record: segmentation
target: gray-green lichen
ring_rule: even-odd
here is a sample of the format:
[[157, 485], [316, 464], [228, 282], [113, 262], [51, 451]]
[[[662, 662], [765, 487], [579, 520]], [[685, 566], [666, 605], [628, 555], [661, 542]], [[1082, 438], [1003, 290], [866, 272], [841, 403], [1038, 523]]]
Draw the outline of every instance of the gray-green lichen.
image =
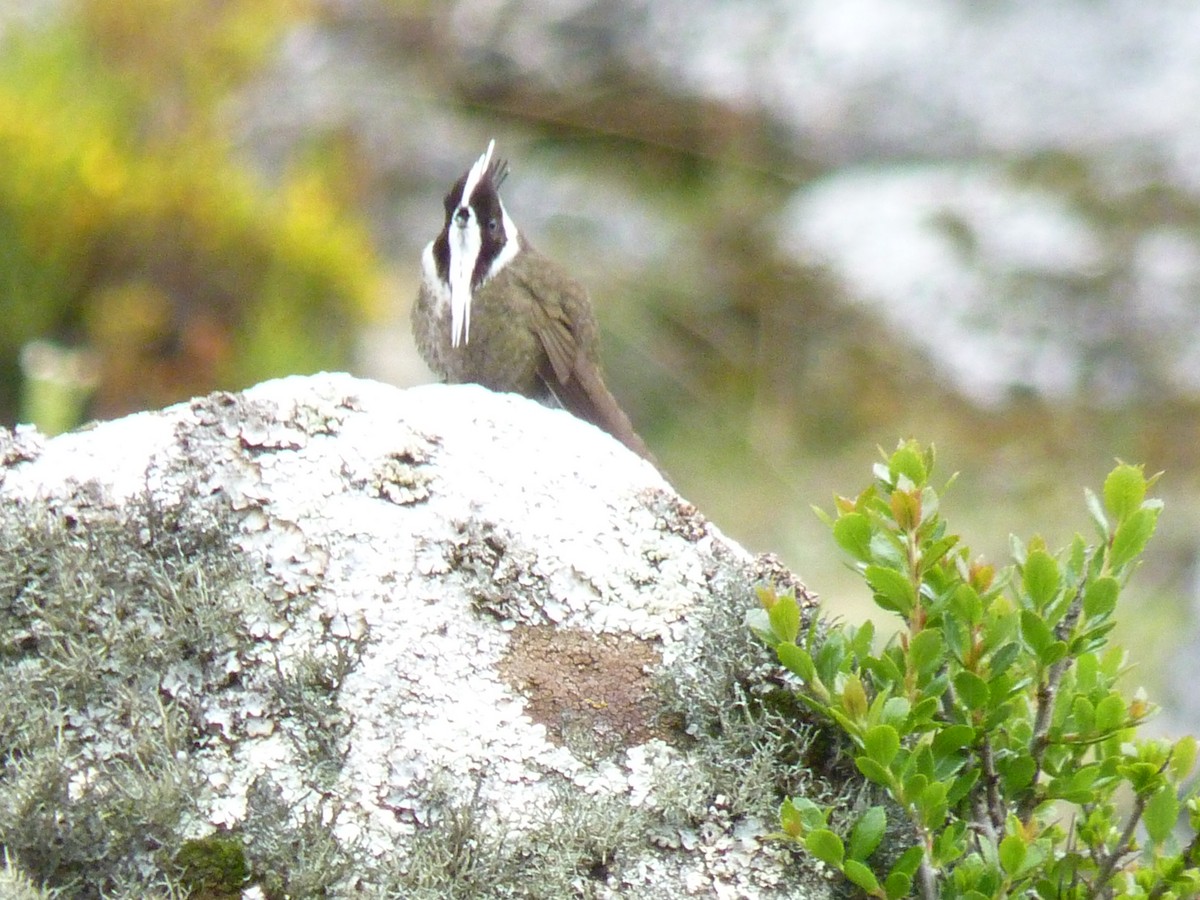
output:
[[181, 695], [172, 696], [163, 686], [192, 673], [218, 677], [235, 657], [240, 640], [238, 607], [252, 604], [237, 556], [218, 532], [178, 531], [160, 516], [100, 517], [33, 504], [7, 506], [0, 524], [0, 705], [3, 768], [0, 772], [0, 843], [28, 876], [77, 896], [131, 896], [170, 884], [162, 866], [187, 829], [202, 776], [189, 758], [207, 740], [198, 705]]

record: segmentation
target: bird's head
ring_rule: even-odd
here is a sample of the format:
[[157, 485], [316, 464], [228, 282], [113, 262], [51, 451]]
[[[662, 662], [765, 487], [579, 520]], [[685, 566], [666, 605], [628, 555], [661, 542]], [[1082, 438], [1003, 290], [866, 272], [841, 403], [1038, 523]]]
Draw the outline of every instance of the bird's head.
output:
[[441, 288], [449, 293], [451, 316], [451, 345], [455, 347], [468, 342], [472, 299], [475, 291], [498, 273], [516, 254], [519, 248], [518, 231], [506, 211], [499, 195], [499, 189], [508, 172], [506, 160], [493, 159], [495, 143], [492, 139], [485, 151], [455, 183], [445, 198], [445, 225], [426, 251], [426, 276], [437, 280]]

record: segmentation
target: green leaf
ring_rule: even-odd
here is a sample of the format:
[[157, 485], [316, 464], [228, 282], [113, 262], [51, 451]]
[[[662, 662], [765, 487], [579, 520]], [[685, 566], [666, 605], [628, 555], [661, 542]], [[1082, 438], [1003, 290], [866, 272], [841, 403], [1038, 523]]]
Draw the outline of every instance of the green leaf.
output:
[[1083, 609], [1086, 616], [1091, 619], [1107, 616], [1113, 612], [1116, 606], [1119, 593], [1119, 585], [1116, 579], [1110, 576], [1102, 576], [1089, 583], [1085, 591], [1083, 601]]
[[768, 614], [773, 632], [780, 641], [794, 643], [799, 633], [801, 620], [800, 608], [794, 596], [787, 593], [778, 597], [768, 610]]
[[893, 865], [889, 875], [900, 874], [906, 875], [910, 879], [915, 875], [925, 855], [920, 845], [911, 847], [903, 853]]
[[1001, 774], [1005, 790], [1011, 795], [1023, 790], [1031, 784], [1036, 772], [1036, 764], [1032, 757], [1025, 756], [1012, 758], [1003, 769]]
[[1019, 537], [1014, 534], [1010, 534], [1009, 538], [1010, 550], [1010, 554], [1018, 566], [1023, 566], [1027, 556], [1027, 548], [1025, 544]]
[[983, 709], [989, 703], [989, 691], [987, 683], [975, 673], [963, 669], [955, 675], [953, 681], [959, 700], [972, 710]]
[[876, 565], [866, 567], [864, 575], [867, 582], [874, 592], [876, 603], [882, 608], [907, 617], [912, 611], [915, 605], [915, 592], [912, 584], [906, 575], [898, 570]]
[[1077, 657], [1103, 648], [1106, 642], [1102, 639], [1114, 628], [1116, 623], [1109, 619], [1106, 624], [1091, 628], [1077, 635], [1071, 642], [1071, 654]]
[[920, 524], [922, 513], [919, 495], [913, 491], [896, 489], [892, 492], [889, 504], [893, 520], [897, 528], [902, 531], [910, 531]]
[[963, 855], [966, 850], [966, 823], [960, 820], [945, 826], [937, 836], [933, 850], [932, 859], [934, 865], [941, 868], [946, 866]]
[[1155, 529], [1160, 508], [1145, 506], [1134, 512], [1118, 525], [1114, 534], [1108, 558], [1109, 566], [1114, 570], [1119, 570], [1138, 556], [1144, 549]]
[[1095, 783], [1101, 774], [1101, 768], [1099, 764], [1093, 763], [1081, 767], [1073, 771], [1070, 775], [1070, 783], [1073, 791], [1091, 791]]
[[1080, 734], [1087, 735], [1095, 729], [1095, 711], [1094, 706], [1084, 694], [1077, 694], [1072, 701], [1071, 713], [1074, 719], [1074, 727]]
[[1079, 656], [1075, 662], [1076, 687], [1080, 692], [1090, 693], [1096, 689], [1100, 680], [1100, 664], [1095, 652], [1088, 652]]
[[935, 755], [945, 755], [957, 752], [973, 744], [975, 737], [975, 729], [966, 724], [950, 725], [935, 734], [931, 746]]
[[947, 802], [951, 804], [957, 804], [979, 780], [982, 771], [978, 767], [966, 769], [963, 774], [954, 781], [947, 793]]
[[1061, 577], [1057, 561], [1043, 550], [1038, 549], [1029, 553], [1022, 573], [1024, 590], [1029, 596], [1035, 610], [1042, 611], [1057, 597], [1061, 581]]
[[950, 606], [951, 611], [957, 620], [969, 626], [977, 624], [982, 617], [983, 611], [982, 602], [977, 592], [971, 585], [964, 583], [959, 585], [952, 596]]
[[1175, 781], [1181, 782], [1189, 776], [1195, 764], [1197, 756], [1197, 741], [1195, 737], [1189, 735], [1181, 738], [1175, 743], [1171, 755], [1169, 767]]
[[[981, 731], [1001, 729], [1006, 737], [1006, 743], [1013, 748], [1029, 740], [1032, 721], [1029, 708], [1025, 704], [1038, 688], [1032, 679], [1026, 678], [1015, 684], [1008, 677], [991, 682], [992, 704], [983, 723]], [[1058, 742], [1061, 736], [1061, 729], [1056, 725], [1049, 737], [1051, 741]], [[1055, 723], [1060, 722], [1064, 718], [1061, 712], [1055, 712]]]
[[1143, 813], [1143, 820], [1147, 833], [1154, 842], [1159, 844], [1166, 840], [1173, 831], [1179, 817], [1180, 805], [1173, 785], [1168, 783], [1154, 793], [1146, 804]]
[[854, 512], [840, 516], [835, 522], [832, 530], [835, 541], [841, 548], [851, 556], [860, 561], [868, 561], [871, 557], [871, 526], [868, 518], [860, 513]]
[[897, 798], [904, 804], [920, 805], [921, 797], [929, 786], [929, 779], [926, 775], [918, 773], [910, 776], [903, 782], [901, 796]]
[[799, 811], [791, 798], [786, 798], [781, 805], [779, 817], [782, 832], [792, 838], [799, 838], [805, 831], [803, 820]]
[[881, 720], [884, 724], [888, 724], [899, 727], [905, 724], [912, 707], [906, 697], [890, 697], [884, 705]]
[[930, 721], [937, 712], [939, 707], [939, 700], [937, 694], [920, 700], [911, 710], [905, 722], [905, 732], [916, 731]]
[[910, 896], [912, 885], [912, 877], [902, 873], [893, 871], [885, 880], [884, 889], [889, 900], [899, 900]]
[[1022, 638], [1035, 654], [1039, 654], [1053, 642], [1054, 638], [1050, 628], [1038, 614], [1030, 610], [1022, 610], [1020, 616]]
[[1077, 533], [1073, 538], [1070, 547], [1067, 565], [1067, 570], [1071, 575], [1078, 576], [1083, 574], [1087, 560], [1088, 549], [1083, 537]]
[[811, 831], [805, 840], [805, 847], [811, 854], [826, 863], [841, 870], [844, 858], [844, 846], [842, 840], [836, 833], [826, 828], [822, 828]]
[[792, 643], [780, 643], [775, 648], [778, 657], [782, 665], [801, 679], [807, 686], [816, 682], [814, 665], [810, 654], [805, 650]]
[[943, 616], [941, 622], [941, 628], [944, 635], [946, 645], [942, 652], [948, 660], [960, 661], [971, 655], [974, 641], [964, 622], [951, 609], [948, 615]]
[[889, 725], [881, 724], [870, 729], [863, 738], [864, 750], [869, 757], [883, 766], [890, 765], [898, 752], [900, 745], [900, 739], [896, 729]]
[[1124, 765], [1121, 769], [1122, 773], [1129, 782], [1130, 786], [1136, 794], [1150, 796], [1160, 788], [1162, 780], [1156, 764], [1150, 762], [1142, 761]]
[[852, 736], [861, 736], [861, 726], [856, 720], [846, 715], [838, 704], [824, 707], [824, 712], [838, 724], [843, 731]]
[[926, 743], [919, 743], [907, 754], [907, 758], [900, 770], [903, 777], [907, 779], [918, 773], [928, 778], [933, 777], [933, 753]]
[[1124, 723], [1126, 708], [1125, 702], [1119, 694], [1113, 692], [1106, 695], [1095, 707], [1095, 725], [1097, 732], [1108, 733], [1120, 728]]
[[745, 614], [745, 623], [758, 639], [773, 649], [778, 642], [772, 629], [768, 613], [765, 608], [752, 608]]
[[[961, 538], [957, 535], [948, 535], [928, 544], [923, 554], [926, 565], [941, 561], [950, 550], [959, 543]], [[927, 506], [923, 510], [925, 518], [929, 519], [933, 511]], [[932, 494], [932, 490], [928, 490], [924, 493]]]
[[886, 830], [887, 819], [883, 806], [871, 806], [857, 821], [850, 835], [849, 854], [852, 860], [865, 860], [876, 850], [880, 843]]
[[1100, 500], [1094, 492], [1089, 489], [1085, 489], [1085, 497], [1087, 509], [1096, 523], [1100, 534], [1106, 537], [1109, 533], [1109, 524]]
[[1110, 646], [1102, 653], [1100, 659], [1100, 671], [1114, 681], [1127, 665], [1127, 652], [1119, 646]]
[[846, 878], [859, 887], [868, 892], [877, 892], [880, 888], [878, 881], [871, 869], [861, 862], [855, 859], [850, 859], [845, 862], [842, 871]]
[[878, 785], [889, 788], [894, 785], [895, 780], [891, 772], [884, 766], [867, 756], [861, 755], [854, 758], [856, 766], [866, 779]]
[[875, 677], [877, 683], [881, 685], [898, 685], [904, 683], [904, 676], [892, 656], [885, 652], [879, 656], [869, 656], [861, 661], [862, 668]]
[[942, 826], [946, 818], [948, 805], [946, 801], [946, 796], [949, 785], [945, 782], [932, 782], [922, 791], [918, 805], [925, 828], [936, 830]]
[[841, 673], [846, 670], [845, 664], [847, 660], [847, 646], [844, 632], [835, 628], [827, 634], [826, 638], [821, 644], [813, 660], [818, 675], [825, 684], [833, 684]]
[[1122, 522], [1141, 506], [1145, 496], [1147, 485], [1141, 466], [1121, 464], [1107, 476], [1103, 488], [1105, 505], [1110, 513], [1117, 519], [1118, 523]]
[[945, 647], [942, 632], [936, 628], [926, 628], [912, 637], [909, 648], [909, 658], [910, 664], [919, 674], [926, 674], [938, 666], [942, 660]]
[[826, 827], [827, 823], [828, 810], [824, 809], [805, 797], [786, 798], [785, 803], [790, 801], [793, 809], [798, 816], [805, 830]]
[[846, 715], [857, 722], [863, 723], [866, 718], [868, 710], [868, 703], [864, 687], [860, 678], [856, 675], [852, 674], [845, 679], [841, 697], [843, 710]]
[[1019, 655], [1021, 651], [1019, 644], [1014, 641], [1005, 644], [997, 649], [991, 658], [989, 667], [991, 678], [994, 679], [1002, 675]]
[[888, 462], [889, 474], [892, 484], [898, 483], [900, 476], [904, 476], [916, 487], [923, 487], [927, 478], [927, 472], [924, 459], [912, 442], [905, 442], [893, 453]]
[[1038, 657], [1043, 666], [1052, 666], [1067, 655], [1068, 651], [1068, 645], [1063, 641], [1053, 641], [1039, 652]]
[[850, 629], [852, 633], [849, 644], [850, 651], [860, 658], [868, 656], [871, 652], [875, 631], [874, 623], [868, 619], [859, 627]]
[[999, 858], [1002, 868], [1008, 876], [1014, 877], [1020, 872], [1026, 856], [1027, 848], [1023, 839], [1016, 835], [1010, 834], [1002, 839], [999, 846]]
[[944, 671], [935, 677], [929, 680], [924, 689], [928, 699], [938, 701], [950, 689], [950, 680], [948, 675]]

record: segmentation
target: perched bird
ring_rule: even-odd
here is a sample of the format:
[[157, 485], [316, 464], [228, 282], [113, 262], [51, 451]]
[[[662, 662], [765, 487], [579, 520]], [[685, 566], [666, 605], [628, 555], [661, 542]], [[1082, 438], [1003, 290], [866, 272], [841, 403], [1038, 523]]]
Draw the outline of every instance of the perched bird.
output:
[[412, 325], [418, 348], [431, 369], [449, 383], [475, 382], [495, 391], [516, 393], [568, 411], [604, 430], [635, 452], [650, 460], [650, 453], [605, 385], [600, 368], [597, 323], [586, 290], [549, 259], [534, 249], [517, 229], [500, 199], [499, 189], [507, 174], [507, 162], [493, 158], [495, 140], [445, 195], [445, 225], [422, 254], [422, 283], [412, 313]]

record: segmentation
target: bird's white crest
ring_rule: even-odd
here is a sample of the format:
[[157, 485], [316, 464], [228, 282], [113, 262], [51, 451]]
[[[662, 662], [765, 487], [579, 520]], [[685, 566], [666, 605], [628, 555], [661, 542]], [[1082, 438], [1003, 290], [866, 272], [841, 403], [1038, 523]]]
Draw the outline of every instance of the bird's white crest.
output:
[[459, 205], [466, 206], [470, 197], [478, 185], [491, 161], [495, 146], [495, 140], [491, 139], [484, 153], [477, 159], [468, 172]]
[[[450, 224], [448, 236], [449, 252], [449, 273], [451, 312], [451, 346], [455, 347], [468, 342], [472, 293], [472, 274], [482, 247], [481, 224], [469, 204], [470, 198], [490, 164], [495, 145], [493, 138], [485, 150], [468, 171], [461, 196]], [[460, 223], [457, 217], [458, 211], [466, 208], [466, 219]]]

